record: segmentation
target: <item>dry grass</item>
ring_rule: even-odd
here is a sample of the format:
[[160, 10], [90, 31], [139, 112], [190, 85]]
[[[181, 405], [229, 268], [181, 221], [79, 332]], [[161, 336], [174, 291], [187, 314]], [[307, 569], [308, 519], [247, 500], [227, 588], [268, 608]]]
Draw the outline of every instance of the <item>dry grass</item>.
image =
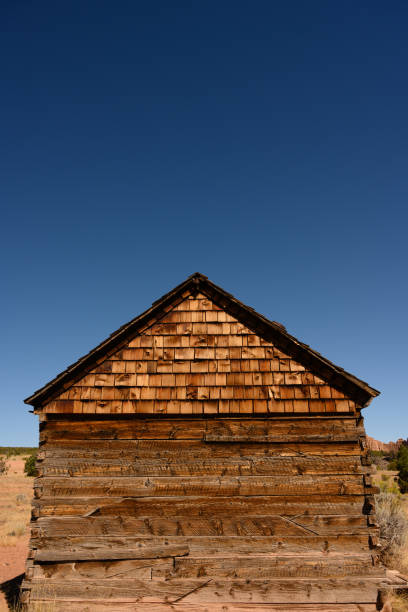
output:
[[[376, 484], [380, 486], [381, 492], [376, 497], [376, 517], [380, 527], [381, 556], [383, 562], [388, 568], [397, 570], [404, 575], [408, 575], [408, 495], [401, 495], [393, 473], [387, 472], [383, 473], [379, 472], [376, 479]], [[408, 593], [401, 592], [388, 595], [384, 611], [389, 612], [408, 612]]]
[[[400, 572], [408, 576], [408, 531], [405, 535], [405, 545], [401, 551], [401, 567]], [[402, 508], [408, 520], [408, 494], [402, 496]], [[407, 609], [408, 611], [408, 606]]]
[[405, 563], [408, 546], [408, 517], [405, 511], [402, 496], [392, 490], [387, 489], [384, 485], [381, 489], [380, 493], [376, 498], [376, 517], [380, 528], [381, 552], [383, 562], [392, 569], [396, 569], [403, 572]]
[[382, 470], [377, 468], [373, 475], [373, 481], [376, 486], [382, 487], [385, 482], [388, 488], [392, 487], [394, 482], [397, 486], [396, 491], [400, 492], [399, 491], [398, 484], [398, 476], [399, 472], [391, 470]]
[[392, 612], [408, 612], [408, 596], [400, 594], [392, 594], [387, 601], [391, 606]]
[[14, 547], [20, 543], [27, 533], [27, 528], [30, 518], [32, 493], [33, 489], [33, 479], [26, 476], [23, 471], [24, 462], [24, 458], [20, 457], [11, 457], [7, 460], [8, 468], [8, 472], [0, 477], [0, 547]]
[[[33, 494], [33, 478], [27, 477], [24, 473], [24, 459], [21, 455], [17, 457], [7, 457], [7, 472], [0, 475], [0, 583], [2, 584], [12, 580], [17, 576], [23, 573], [28, 550], [28, 527], [31, 511], [31, 502]], [[4, 592], [0, 592], [0, 612], [8, 611]]]

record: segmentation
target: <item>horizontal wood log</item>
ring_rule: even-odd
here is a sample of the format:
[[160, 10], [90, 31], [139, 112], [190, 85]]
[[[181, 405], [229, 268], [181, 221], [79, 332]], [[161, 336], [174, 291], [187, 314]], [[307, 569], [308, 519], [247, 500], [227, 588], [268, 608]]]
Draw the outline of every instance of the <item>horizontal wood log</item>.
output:
[[304, 528], [317, 533], [320, 535], [348, 533], [349, 534], [358, 533], [362, 531], [367, 533], [368, 527], [368, 523], [367, 516], [363, 515], [353, 516], [342, 515], [328, 516], [315, 515], [311, 516], [306, 514], [300, 516], [288, 517], [288, 519], [292, 520], [298, 525]]
[[163, 558], [155, 559], [141, 559], [118, 561], [85, 561], [61, 563], [48, 563], [44, 564], [38, 563], [34, 564], [31, 574], [27, 577], [32, 578], [51, 580], [63, 580], [116, 579], [122, 576], [126, 578], [137, 578], [151, 581], [153, 570], [161, 571], [163, 576], [166, 571], [171, 571], [173, 567], [173, 557], [164, 559]]
[[88, 536], [99, 535], [123, 536], [156, 535], [164, 536], [181, 535], [234, 535], [238, 536], [253, 535], [277, 536], [300, 535], [313, 531], [319, 535], [329, 535], [361, 533], [368, 533], [369, 529], [366, 515], [353, 515], [313, 516], [305, 515], [290, 517], [269, 515], [248, 517], [203, 518], [173, 517], [138, 519], [126, 516], [114, 517], [106, 517], [90, 516], [85, 518], [81, 517], [47, 517], [38, 519], [32, 526], [32, 538], [47, 537], [84, 535]]
[[251, 557], [191, 558], [151, 559], [116, 561], [101, 561], [97, 562], [83, 561], [60, 563], [35, 564], [29, 578], [42, 578], [50, 580], [89, 580], [98, 579], [137, 578], [146, 580], [157, 579], [201, 578], [205, 576], [216, 578], [231, 579], [239, 578], [252, 579], [279, 577], [311, 578], [367, 575], [384, 577], [384, 569], [373, 563], [372, 555], [343, 555], [326, 553], [311, 555], [275, 555]]
[[348, 434], [313, 434], [307, 435], [297, 434], [286, 434], [284, 438], [280, 435], [219, 435], [209, 434], [204, 436], [203, 440], [208, 443], [232, 443], [236, 444], [241, 443], [265, 443], [280, 444], [284, 443], [289, 444], [293, 442], [302, 444], [321, 443], [323, 442], [328, 444], [335, 442], [343, 443], [358, 442], [360, 436], [354, 432]]
[[318, 515], [371, 513], [375, 507], [367, 503], [367, 499], [358, 495], [314, 495], [306, 498], [300, 498], [292, 496], [211, 497], [207, 496], [162, 498], [141, 497], [136, 499], [129, 498], [109, 497], [58, 498], [45, 496], [33, 502], [33, 514], [38, 517], [43, 516], [63, 515], [70, 516], [75, 515], [96, 514], [106, 516], [132, 516], [136, 518], [149, 518], [173, 516], [204, 517], [246, 516], [263, 514], [293, 515], [300, 515], [306, 512]]
[[[151, 549], [156, 549], [160, 551], [164, 548], [171, 550], [181, 545], [188, 547], [189, 557], [217, 556], [262, 555], [293, 553], [309, 554], [313, 551], [322, 553], [335, 552], [354, 554], [355, 553], [367, 553], [369, 549], [369, 535], [357, 535], [320, 536], [302, 534], [302, 536], [287, 536], [283, 537], [271, 536], [267, 537], [259, 536], [178, 536], [170, 537], [156, 536], [134, 537], [90, 536], [48, 537], [33, 539], [32, 543], [35, 557], [41, 552], [41, 561], [56, 561], [55, 554], [64, 554], [64, 561], [90, 560], [95, 559], [92, 555], [96, 552], [106, 559], [125, 558], [123, 554], [125, 550], [129, 559], [149, 557]], [[116, 553], [121, 556], [116, 557]]]
[[262, 495], [277, 496], [292, 496], [325, 494], [330, 495], [358, 495], [371, 492], [371, 487], [364, 486], [363, 477], [359, 475], [350, 475], [338, 477], [322, 475], [270, 476], [259, 476], [222, 477], [217, 478], [205, 477], [151, 477], [147, 478], [129, 477], [107, 477], [90, 478], [68, 477], [64, 478], [52, 477], [44, 477], [37, 480], [34, 488], [37, 497], [45, 496], [68, 497], [94, 496], [159, 497], [206, 495], [211, 496], [258, 496]]
[[39, 462], [39, 474], [44, 476], [146, 476], [222, 476], [257, 475], [333, 474], [334, 475], [366, 473], [367, 469], [362, 467], [360, 457], [348, 456], [344, 457], [330, 456], [323, 457], [317, 456], [281, 456], [277, 455], [270, 457], [258, 456], [240, 457], [208, 458], [204, 460], [188, 461], [178, 461], [176, 456], [172, 461], [165, 462], [155, 459], [130, 461], [126, 458], [105, 459], [49, 458], [45, 461]]
[[[137, 579], [129, 580], [111, 580], [108, 585], [105, 580], [84, 581], [53, 581], [48, 600], [63, 597], [73, 601], [86, 597], [98, 600], [112, 600], [126, 598], [138, 603], [149, 602], [163, 603], [182, 600], [186, 603], [248, 602], [253, 603], [302, 603], [306, 600], [310, 603], [372, 603], [377, 599], [378, 579], [366, 577], [359, 578], [327, 579], [313, 580], [309, 579], [239, 580], [226, 581], [211, 579], [192, 579], [163, 581], [159, 580], [143, 581]], [[42, 592], [43, 581], [35, 579], [30, 583], [32, 600], [47, 599]]]
[[[218, 604], [214, 603], [208, 604], [186, 604], [181, 601], [177, 603], [166, 603], [162, 604], [153, 602], [145, 603], [137, 603], [138, 612], [262, 612], [376, 612], [377, 608], [375, 603], [367, 604], [360, 603], [356, 604], [284, 604], [252, 604], [228, 603]], [[75, 599], [75, 612], [112, 612], [112, 603], [92, 600], [83, 600]], [[127, 602], [116, 599], [113, 608], [114, 612], [135, 612], [135, 603]], [[62, 599], [52, 601], [52, 612], [67, 612], [67, 601]], [[47, 600], [35, 599], [45, 610], [49, 604]]]
[[364, 428], [356, 423], [356, 419], [325, 418], [315, 419], [297, 417], [290, 420], [273, 417], [269, 419], [203, 419], [169, 420], [154, 419], [150, 420], [141, 419], [108, 421], [104, 420], [75, 422], [69, 420], [63, 421], [49, 421], [42, 427], [42, 439], [51, 441], [68, 439], [75, 440], [104, 439], [173, 439], [198, 440], [225, 437], [229, 438], [250, 437], [269, 437], [274, 438], [302, 436], [319, 436], [319, 439], [328, 438], [332, 436], [357, 437], [364, 434]]
[[[129, 385], [127, 389], [126, 398], [131, 397], [133, 399], [124, 399], [124, 393], [119, 386], [115, 387], [106, 386], [104, 392], [105, 398], [117, 389], [123, 398], [112, 400], [107, 399], [99, 400], [80, 399], [72, 400], [58, 400], [49, 403], [45, 409], [48, 413], [67, 414], [73, 411], [88, 413], [99, 413], [103, 410], [111, 410], [117, 413], [133, 414], [144, 417], [153, 414], [191, 414], [202, 414], [206, 416], [227, 413], [236, 417], [241, 414], [262, 415], [271, 417], [278, 416], [283, 413], [290, 414], [303, 414], [309, 411], [323, 415], [331, 412], [340, 415], [354, 414], [354, 403], [348, 400], [308, 399], [269, 399], [265, 397], [268, 392], [266, 384], [264, 388], [244, 387], [231, 387], [225, 390], [221, 387], [213, 388], [199, 388], [194, 392], [194, 396], [185, 398], [187, 391], [186, 387], [180, 383], [177, 389], [170, 386], [162, 388], [157, 379], [155, 388], [147, 385], [143, 389]], [[200, 399], [194, 399], [199, 391]], [[147, 399], [141, 400], [141, 395]]]
[[338, 442], [324, 443], [288, 443], [283, 439], [278, 443], [261, 443], [257, 444], [245, 443], [223, 443], [205, 444], [201, 441], [177, 440], [91, 440], [84, 442], [66, 439], [62, 440], [47, 442], [45, 452], [45, 458], [60, 457], [82, 459], [89, 458], [102, 459], [127, 457], [130, 462], [142, 459], [153, 458], [165, 461], [173, 459], [190, 461], [194, 459], [202, 459], [220, 457], [264, 456], [352, 456], [361, 457], [361, 449], [357, 442], [342, 443]]
[[288, 421], [295, 422], [299, 420], [319, 422], [317, 421], [333, 421], [350, 422], [362, 426], [362, 414], [328, 413], [324, 414], [318, 413], [311, 413], [294, 415], [293, 413], [284, 413], [265, 416], [248, 414], [236, 415], [224, 414], [199, 415], [195, 414], [191, 415], [168, 414], [154, 415], [139, 415], [119, 413], [108, 413], [88, 414], [84, 413], [62, 414], [45, 413], [41, 415], [40, 422], [55, 422], [64, 423], [71, 422], [75, 423], [84, 422], [98, 422], [109, 423], [120, 421], [134, 421], [136, 417], [137, 421], [152, 423], [159, 421], [163, 422], [168, 421], [172, 423], [194, 421], [217, 421], [221, 422], [236, 421], [247, 421], [245, 422], [268, 420], [274, 419], [278, 422]]
[[137, 542], [133, 548], [129, 548], [130, 540], [126, 546], [121, 547], [120, 544], [126, 544], [126, 542], [114, 541], [109, 540], [105, 542], [105, 546], [83, 543], [83, 549], [75, 548], [75, 539], [71, 539], [73, 549], [69, 550], [58, 549], [55, 547], [52, 549], [36, 549], [34, 553], [34, 559], [37, 561], [60, 561], [88, 559], [102, 560], [117, 559], [159, 559], [186, 555], [189, 554], [189, 546], [181, 541], [171, 545], [166, 541], [164, 545], [152, 546], [141, 541]]
[[304, 555], [288, 556], [277, 555], [266, 557], [260, 557], [212, 558], [176, 558], [173, 567], [153, 567], [152, 577], [169, 579], [180, 578], [202, 578], [206, 576], [221, 579], [233, 579], [237, 578], [250, 579], [256, 579], [278, 577], [310, 578], [329, 577], [362, 576], [360, 575], [384, 576], [384, 569], [378, 565], [374, 565], [372, 556], [368, 554], [362, 555], [333, 555], [320, 553], [320, 555]]

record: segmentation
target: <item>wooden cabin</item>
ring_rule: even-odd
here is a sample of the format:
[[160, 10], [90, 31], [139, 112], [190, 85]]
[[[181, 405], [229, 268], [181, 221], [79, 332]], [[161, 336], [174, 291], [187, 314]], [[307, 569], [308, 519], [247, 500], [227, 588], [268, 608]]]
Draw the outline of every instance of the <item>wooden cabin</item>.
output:
[[305, 610], [339, 612], [370, 612], [376, 609], [377, 593], [386, 573], [378, 559], [372, 483], [370, 479], [361, 411], [378, 392], [290, 335], [282, 325], [266, 319], [200, 274], [194, 274], [26, 400], [40, 418], [40, 448], [31, 527], [31, 544], [23, 590], [23, 602], [52, 602], [52, 610], [81, 612], [130, 611], [231, 612]]

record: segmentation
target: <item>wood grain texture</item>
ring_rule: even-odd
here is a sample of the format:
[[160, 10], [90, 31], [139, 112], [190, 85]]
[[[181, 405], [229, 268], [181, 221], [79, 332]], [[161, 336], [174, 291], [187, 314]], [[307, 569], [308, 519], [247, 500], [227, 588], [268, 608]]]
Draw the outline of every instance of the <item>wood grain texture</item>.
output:
[[323, 554], [310, 556], [297, 554], [296, 556], [283, 555], [273, 555], [266, 557], [257, 557], [213, 558], [176, 558], [173, 567], [158, 567], [153, 569], [153, 578], [163, 578], [167, 579], [180, 578], [201, 578], [205, 576], [214, 578], [235, 579], [268, 579], [278, 577], [286, 578], [290, 577], [297, 578], [332, 578], [350, 576], [358, 576], [362, 574], [374, 576], [383, 576], [383, 571], [373, 563], [373, 559], [371, 555], [352, 556]]
[[148, 559], [141, 559], [118, 561], [82, 561], [71, 563], [47, 563], [43, 564], [39, 563], [35, 564], [29, 578], [43, 579], [47, 581], [58, 580], [69, 580], [116, 579], [121, 576], [128, 578], [136, 578], [146, 580], [152, 580], [153, 571], [163, 572], [163, 576], [166, 571], [172, 571], [173, 565], [173, 558], [150, 558]]
[[[158, 596], [157, 605], [169, 605], [170, 595], [162, 593], [160, 583], [173, 588], [174, 584], [202, 578], [222, 585], [224, 580], [255, 584], [253, 594], [244, 593], [243, 599], [259, 599], [256, 605], [273, 605], [282, 590], [282, 584], [276, 588], [276, 579], [310, 580], [296, 596], [300, 602], [310, 601], [313, 580], [335, 580], [336, 598], [345, 604], [344, 580], [370, 576], [371, 598], [385, 571], [378, 565], [375, 544], [377, 532], [372, 516], [372, 486], [363, 451], [364, 430], [361, 419], [349, 415], [250, 417], [162, 417], [134, 419], [108, 416], [80, 417], [73, 421], [57, 415], [43, 421], [38, 465], [40, 477], [36, 479], [31, 543], [34, 565], [27, 574], [27, 586], [55, 584], [57, 599], [67, 600], [75, 595], [63, 585], [81, 578], [84, 584], [77, 597], [99, 597], [103, 592], [114, 607], [118, 597], [134, 597], [137, 606]], [[223, 596], [223, 605], [231, 605], [226, 589], [220, 587], [221, 594], [201, 595], [190, 604], [205, 609], [208, 595], [211, 606]], [[131, 578], [158, 590], [135, 594], [126, 592], [123, 581]], [[258, 594], [260, 580], [275, 582]], [[331, 598], [318, 583], [324, 602]]]
[[49, 580], [87, 580], [102, 579], [111, 580], [120, 577], [149, 580], [162, 578], [166, 580], [185, 578], [201, 578], [205, 576], [215, 578], [236, 579], [261, 579], [297, 577], [324, 578], [361, 575], [362, 571], [367, 576], [382, 576], [381, 568], [374, 564], [372, 555], [343, 555], [328, 553], [321, 553], [312, 555], [278, 555], [260, 556], [191, 558], [177, 557], [173, 559], [159, 558], [149, 558], [119, 561], [77, 561], [73, 562], [36, 564], [30, 578], [43, 578]]
[[263, 514], [296, 515], [302, 515], [306, 513], [330, 515], [347, 514], [353, 515], [372, 512], [372, 508], [366, 508], [366, 500], [363, 495], [335, 495], [318, 494], [311, 496], [304, 497], [288, 496], [212, 497], [205, 496], [155, 497], [128, 498], [103, 496], [99, 497], [76, 497], [60, 498], [43, 496], [40, 500], [33, 500], [33, 510], [37, 516], [66, 516], [93, 514], [104, 516], [131, 516], [137, 518], [148, 518], [173, 516], [202, 517], [224, 517], [234, 515], [246, 516]]
[[[307, 579], [244, 580], [236, 579], [227, 581], [204, 578], [166, 581], [158, 580], [145, 581], [137, 579], [98, 580], [87, 581], [77, 580], [53, 581], [50, 587], [49, 600], [62, 597], [74, 601], [85, 597], [100, 600], [127, 599], [136, 602], [155, 602], [159, 603], [176, 602], [183, 599], [185, 603], [199, 604], [204, 603], [234, 602], [245, 603], [302, 603], [306, 600], [310, 603], [371, 603], [376, 599], [378, 579], [364, 576], [360, 578], [325, 579]], [[42, 580], [34, 579], [30, 583], [32, 600], [45, 599], [42, 589]]]
[[279, 553], [321, 553], [338, 552], [343, 554], [370, 553], [369, 534], [338, 535], [334, 536], [327, 535], [317, 536], [309, 532], [303, 532], [296, 535], [274, 536], [226, 536], [222, 535], [212, 536], [143, 536], [138, 537], [86, 536], [51, 537], [33, 538], [32, 543], [35, 556], [41, 553], [42, 561], [56, 561], [54, 554], [64, 555], [64, 561], [92, 560], [96, 554], [105, 559], [142, 558], [148, 557], [151, 550], [165, 550], [182, 545], [187, 547], [189, 557], [217, 556], [268, 555]]
[[159, 419], [128, 419], [111, 421], [106, 419], [73, 421], [69, 419], [49, 420], [44, 431], [44, 440], [63, 440], [68, 436], [69, 440], [111, 439], [130, 439], [199, 440], [224, 437], [232, 438], [253, 437], [266, 437], [275, 438], [283, 436], [323, 436], [329, 441], [333, 436], [342, 437], [357, 437], [364, 434], [364, 429], [355, 417], [338, 418], [334, 417], [317, 417], [313, 420], [309, 417], [299, 416], [295, 418], [285, 417], [269, 419], [261, 418], [238, 419], [234, 418], [198, 419], [183, 419], [179, 421], [167, 418]]
[[372, 492], [372, 487], [365, 486], [362, 475], [344, 475], [340, 476], [328, 475], [316, 475], [268, 476], [255, 476], [223, 477], [197, 476], [181, 477], [175, 476], [170, 479], [166, 477], [106, 477], [102, 476], [82, 478], [78, 477], [44, 477], [36, 481], [34, 488], [36, 499], [44, 496], [53, 497], [100, 497], [104, 495], [115, 497], [170, 497], [206, 495], [210, 497], [219, 496], [225, 497], [234, 496], [240, 497], [257, 496], [286, 497], [308, 495], [359, 495]]
[[[56, 457], [50, 452], [46, 461], [40, 460], [38, 464], [38, 469], [41, 476], [79, 476], [84, 477], [103, 476], [165, 477], [179, 476], [227, 476], [264, 475], [289, 476], [302, 474], [307, 475], [332, 475], [338, 477], [343, 475], [362, 474], [367, 473], [367, 468], [363, 467], [359, 456], [340, 456], [298, 455], [292, 456], [276, 454], [272, 456], [259, 455], [220, 457], [181, 461], [176, 453], [172, 460], [165, 461], [158, 459], [139, 459], [135, 457], [121, 458], [99, 458], [102, 454], [95, 452], [98, 458], [80, 458], [73, 456], [66, 457], [60, 456]], [[78, 450], [78, 454], [82, 456], [82, 452]], [[44, 450], [41, 457], [45, 457]]]
[[194, 459], [204, 460], [208, 458], [225, 457], [261, 456], [295, 456], [299, 457], [310, 456], [320, 457], [331, 456], [348, 456], [361, 457], [361, 445], [356, 442], [342, 442], [322, 441], [318, 443], [287, 442], [283, 436], [279, 442], [260, 442], [256, 444], [241, 442], [235, 444], [218, 442], [213, 444], [194, 440], [97, 440], [78, 441], [66, 439], [48, 442], [45, 447], [46, 457], [65, 458], [117, 458], [127, 456], [132, 463], [144, 459], [176, 460], [190, 461]]
[[365, 515], [309, 515], [281, 516], [268, 514], [251, 516], [199, 518], [170, 516], [171, 517], [138, 519], [126, 516], [109, 517], [101, 516], [75, 517], [77, 516], [47, 517], [38, 519], [32, 529], [32, 538], [71, 536], [144, 536], [148, 535], [167, 536], [192, 536], [196, 535], [211, 536], [286, 536], [295, 535], [304, 536], [313, 533], [317, 535], [330, 535], [368, 533], [368, 521]]
[[[343, 604], [265, 604], [226, 603], [218, 604], [214, 603], [208, 604], [194, 604], [181, 602], [175, 603], [168, 603], [162, 604], [154, 602], [144, 603], [137, 602], [137, 612], [167, 612], [171, 611], [188, 612], [301, 612], [376, 612], [377, 608], [375, 604]], [[135, 603], [117, 600], [113, 602], [103, 602], [92, 600], [83, 600], [75, 599], [75, 612], [116, 612], [136, 612]], [[67, 600], [62, 599], [58, 600], [54, 599], [52, 603], [53, 612], [66, 612], [67, 606]], [[36, 599], [39, 605], [46, 609], [50, 600]]]
[[71, 386], [43, 407], [44, 413], [121, 414], [249, 414], [356, 413], [357, 407], [354, 401], [277, 347], [270, 341], [265, 340], [236, 318], [223, 310], [208, 298], [197, 299], [190, 295], [162, 313], [161, 319], [148, 326], [86, 373]]

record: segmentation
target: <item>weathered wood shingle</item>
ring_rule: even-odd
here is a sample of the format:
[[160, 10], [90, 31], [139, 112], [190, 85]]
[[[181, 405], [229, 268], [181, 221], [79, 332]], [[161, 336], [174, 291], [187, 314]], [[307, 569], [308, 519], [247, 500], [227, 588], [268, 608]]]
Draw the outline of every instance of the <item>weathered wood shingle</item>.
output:
[[[289, 358], [345, 394], [362, 407], [366, 405], [380, 393], [361, 380], [337, 366], [312, 349], [289, 334], [281, 324], [270, 321], [226, 292], [198, 272], [154, 303], [150, 309], [120, 328], [89, 353], [70, 366], [58, 376], [25, 400], [29, 404], [39, 407], [71, 386], [76, 380], [103, 363], [120, 349], [126, 349], [131, 341], [139, 335], [144, 336], [140, 345], [132, 348], [146, 349], [137, 359], [151, 360], [151, 348], [163, 349], [162, 360], [166, 361], [166, 349], [212, 347], [219, 337], [221, 343], [217, 348], [228, 348], [231, 360], [250, 358], [257, 353], [261, 356], [251, 359], [263, 359], [263, 353], [256, 344], [251, 351], [240, 328], [244, 327], [251, 331], [249, 335], [256, 342], [258, 337], [275, 348], [277, 359], [282, 355], [279, 368], [275, 365], [271, 371], [287, 372], [291, 370], [285, 360]], [[158, 321], [158, 329], [165, 318], [165, 333], [157, 332], [156, 346], [151, 345], [148, 336], [150, 327]], [[187, 337], [179, 337], [193, 335], [197, 344], [191, 345]], [[171, 336], [165, 340], [158, 339], [163, 335]], [[222, 340], [222, 336], [231, 336], [229, 340]]]

